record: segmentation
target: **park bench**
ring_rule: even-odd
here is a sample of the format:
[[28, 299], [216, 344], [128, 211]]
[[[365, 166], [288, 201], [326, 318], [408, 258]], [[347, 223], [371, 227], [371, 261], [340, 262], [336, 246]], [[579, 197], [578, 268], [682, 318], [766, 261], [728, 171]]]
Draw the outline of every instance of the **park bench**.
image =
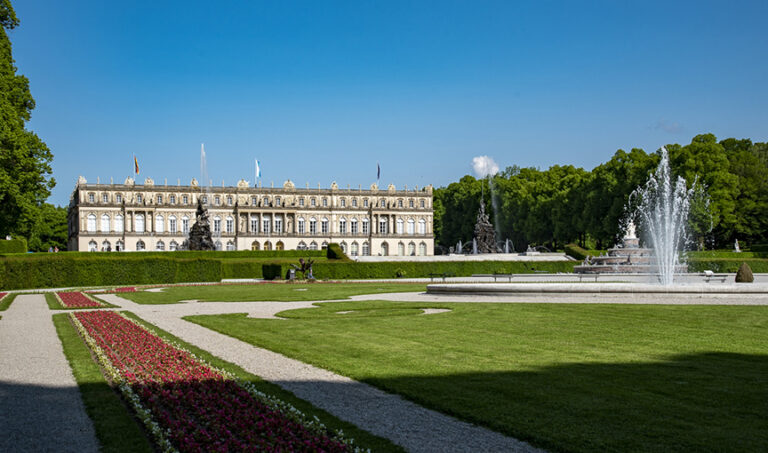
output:
[[715, 280], [719, 280], [724, 283], [728, 277], [728, 275], [726, 274], [716, 274], [712, 271], [710, 270], [706, 270], [701, 274], [704, 276], [705, 280], [707, 283], [714, 279]]
[[510, 283], [511, 281], [514, 276], [514, 274], [502, 273], [494, 273], [492, 274], [473, 274], [472, 277], [490, 277], [494, 278], [494, 282], [495, 282], [500, 278], [507, 278]]
[[588, 277], [586, 278], [590, 278], [594, 277], [594, 279], [595, 283], [598, 279], [598, 277], [601, 275], [598, 273], [580, 273], [578, 274], [579, 278], [579, 281], [582, 282], [583, 278]]
[[455, 275], [452, 273], [445, 272], [441, 273], [431, 273], [427, 275], [429, 276], [432, 282], [436, 278], [442, 278], [443, 282], [445, 282], [447, 277], [452, 277]]

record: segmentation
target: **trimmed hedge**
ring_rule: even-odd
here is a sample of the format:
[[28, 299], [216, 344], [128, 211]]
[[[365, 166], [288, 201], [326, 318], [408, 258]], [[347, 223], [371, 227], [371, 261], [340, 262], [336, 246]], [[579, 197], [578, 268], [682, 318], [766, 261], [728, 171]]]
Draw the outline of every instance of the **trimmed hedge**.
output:
[[768, 273], [768, 259], [700, 259], [690, 258], [687, 260], [689, 272], [701, 272], [705, 270], [711, 270], [715, 272], [726, 273], [733, 273], [737, 272], [740, 264], [746, 262], [754, 273]]
[[567, 255], [572, 257], [577, 260], [582, 261], [587, 258], [588, 255], [590, 255], [588, 251], [581, 247], [576, 244], [571, 243], [564, 246], [564, 251]]
[[149, 257], [138, 254], [119, 254], [121, 258], [106, 258], [97, 253], [86, 256], [74, 256], [45, 254], [33, 259], [11, 257], [0, 260], [0, 288], [9, 289], [112, 285], [220, 281], [222, 277], [222, 266], [220, 260], [195, 258], [191, 259], [183, 259], [168, 257]]
[[344, 253], [339, 244], [335, 243], [330, 243], [326, 250], [326, 257], [329, 259], [333, 259], [344, 260], [348, 261], [349, 259], [345, 253]]
[[25, 239], [21, 238], [22, 239], [0, 240], [0, 254], [13, 253], [27, 253], [27, 243]]
[[[302, 257], [323, 258], [327, 254], [322, 250], [310, 250], [258, 251], [242, 250], [240, 251], [154, 251], [130, 252], [60, 252], [55, 255], [59, 256], [80, 257], [91, 257], [96, 256], [114, 259], [122, 259], [121, 257], [128, 255], [138, 254], [143, 257], [168, 257], [186, 259], [202, 258], [209, 259], [213, 258], [220, 259], [253, 259], [268, 260], [276, 258], [298, 258]], [[38, 254], [25, 254], [23, 256], [33, 257]], [[10, 255], [14, 257], [18, 257], [23, 255]]]
[[291, 266], [288, 264], [284, 264], [275, 263], [271, 264], [262, 264], [262, 274], [264, 279], [269, 280], [281, 279], [284, 275], [283, 268], [287, 269]]

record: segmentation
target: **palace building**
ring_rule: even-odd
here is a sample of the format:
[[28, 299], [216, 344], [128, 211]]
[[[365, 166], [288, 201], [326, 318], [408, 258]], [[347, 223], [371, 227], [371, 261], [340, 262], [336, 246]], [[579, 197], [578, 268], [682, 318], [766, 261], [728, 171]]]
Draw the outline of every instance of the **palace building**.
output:
[[349, 256], [382, 255], [417, 256], [434, 254], [432, 187], [397, 190], [392, 184], [382, 191], [374, 183], [369, 190], [339, 188], [335, 182], [327, 189], [298, 188], [289, 180], [280, 188], [252, 187], [243, 179], [234, 187], [201, 187], [194, 178], [189, 186], [157, 185], [148, 177], [141, 186], [130, 177], [122, 184], [90, 184], [81, 176], [71, 196], [68, 217], [68, 251], [159, 251], [184, 249], [190, 229], [194, 223], [198, 198], [207, 209], [214, 243], [219, 250], [319, 250], [333, 242], [338, 243]]

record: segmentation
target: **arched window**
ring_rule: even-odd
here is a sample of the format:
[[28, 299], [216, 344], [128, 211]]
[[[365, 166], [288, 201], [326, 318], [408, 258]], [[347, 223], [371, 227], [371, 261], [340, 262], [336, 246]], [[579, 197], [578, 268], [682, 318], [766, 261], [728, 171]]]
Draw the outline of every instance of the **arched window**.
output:
[[119, 214], [118, 213], [115, 217], [115, 232], [121, 233], [124, 229], [124, 219], [123, 215]]
[[226, 250], [229, 251], [233, 251], [235, 250], [235, 246], [234, 242], [230, 241], [228, 241], [226, 245]]
[[139, 240], [136, 245], [136, 250], [138, 251], [142, 251], [146, 249], [146, 247], [145, 243], [141, 240]]
[[351, 251], [351, 256], [358, 256], [358, 244], [357, 242], [353, 242], [350, 249]]
[[108, 214], [103, 214], [101, 217], [101, 223], [100, 228], [102, 233], [109, 233], [110, 229], [110, 218]]
[[418, 231], [420, 235], [422, 235], [426, 234], [426, 222], [424, 219], [420, 219], [418, 223]]
[[98, 245], [95, 240], [91, 240], [88, 245], [89, 248], [88, 248], [90, 252], [94, 252], [98, 251]]
[[415, 243], [411, 242], [408, 245], [408, 255], [411, 256], [415, 256], [415, 252], [416, 246], [415, 248]]
[[234, 231], [234, 219], [230, 216], [229, 215], [226, 219], [226, 223], [225, 227], [226, 229], [226, 233], [233, 233]]
[[260, 250], [260, 243], [257, 241], [253, 241], [251, 246], [251, 250], [253, 251], [257, 251]]
[[282, 241], [278, 241], [275, 245], [275, 250], [282, 251], [280, 250], [284, 250], [284, 244]]
[[342, 234], [346, 234], [347, 230], [347, 223], [346, 219], [342, 217], [339, 221], [339, 233]]
[[177, 219], [174, 215], [170, 215], [168, 219], [169, 227], [169, 232], [172, 233], [177, 233]]
[[165, 249], [165, 245], [163, 241], [161, 240], [156, 243], [156, 251], [164, 251]]
[[156, 215], [155, 218], [155, 232], [159, 233], [163, 233], [164, 231], [164, 217], [161, 215]]
[[405, 247], [403, 243], [399, 241], [398, 246], [398, 252], [397, 252], [399, 256], [404, 256], [405, 254]]
[[356, 218], [352, 218], [350, 222], [350, 233], [353, 234], [353, 235], [358, 234], [358, 222]]
[[264, 246], [264, 250], [267, 251], [272, 250], [272, 245], [270, 241], [265, 241]]
[[324, 250], [326, 250], [328, 246], [328, 242], [327, 241], [323, 241], [321, 245], [321, 249]]
[[370, 246], [368, 242], [366, 240], [362, 245], [362, 255], [365, 256], [370, 256]]
[[411, 235], [415, 234], [415, 222], [413, 219], [409, 219], [407, 222], [407, 234]]
[[215, 250], [220, 251], [222, 250], [222, 245], [221, 241], [217, 240], [215, 243]]
[[389, 248], [387, 243], [385, 241], [381, 246], [381, 254], [384, 256], [388, 256], [389, 254]]
[[96, 215], [90, 213], [87, 217], [87, 231], [90, 232], [96, 232]]
[[111, 244], [108, 240], [104, 240], [101, 245], [102, 249], [102, 251], [111, 251]]
[[382, 234], [387, 234], [388, 226], [388, 222], [386, 217], [383, 217], [379, 219], [379, 233]]
[[307, 246], [305, 242], [301, 241], [298, 243], [297, 250], [306, 250], [307, 248]]
[[137, 214], [135, 217], [135, 232], [138, 233], [144, 233], [145, 229], [144, 215], [142, 214]]
[[185, 216], [182, 217], [182, 233], [185, 234], [189, 234], [190, 226], [190, 221], [189, 217], [185, 215]]
[[317, 221], [313, 216], [309, 221], [309, 232], [311, 235], [315, 235], [317, 232]]
[[321, 221], [321, 233], [326, 234], [330, 233], [329, 232], [329, 222], [327, 218], [323, 218]]
[[298, 232], [300, 234], [304, 234], [305, 232], [305, 220], [303, 217], [299, 217], [298, 222], [297, 220]]
[[419, 245], [419, 255], [421, 256], [425, 256], [427, 253], [427, 248], [426, 243], [422, 242]]
[[317, 242], [313, 241], [312, 241], [309, 246], [309, 250], [316, 250], [318, 249], [318, 245]]
[[174, 240], [172, 240], [169, 245], [169, 251], [177, 251], [178, 249], [178, 243]]
[[118, 240], [116, 243], [116, 251], [124, 251], [125, 249], [124, 243], [122, 240]]
[[402, 235], [403, 233], [403, 229], [404, 223], [402, 219], [397, 219], [396, 224], [396, 232], [397, 234]]
[[[213, 232], [216, 233], [221, 233], [221, 219], [219, 216], [215, 216], [214, 219]], [[221, 250], [221, 245], [219, 242], [219, 247], [218, 245], [217, 250]]]
[[347, 243], [342, 241], [339, 245], [343, 252], [346, 254], [348, 249]]

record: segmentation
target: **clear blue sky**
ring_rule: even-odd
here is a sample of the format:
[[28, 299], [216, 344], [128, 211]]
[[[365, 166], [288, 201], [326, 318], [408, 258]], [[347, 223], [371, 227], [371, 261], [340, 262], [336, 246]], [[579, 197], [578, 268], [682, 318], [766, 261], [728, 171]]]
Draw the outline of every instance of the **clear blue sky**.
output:
[[49, 202], [65, 205], [78, 175], [122, 182], [131, 172], [134, 152], [141, 166], [140, 181], [149, 175], [158, 183], [199, 178], [199, 144], [205, 143], [211, 180], [233, 186], [240, 177], [253, 182], [253, 160], [261, 160], [264, 184], [292, 179], [298, 186], [368, 185], [376, 179], [376, 161], [381, 162], [382, 184], [443, 186], [471, 172], [472, 157], [489, 154], [503, 168], [511, 165], [547, 167], [553, 164], [572, 164], [590, 169], [610, 158], [617, 148], [641, 147], [651, 152], [666, 143], [688, 143], [693, 135], [705, 132], [763, 141], [768, 140], [768, 1], [557, 2], [355, 1], [260, 2], [252, 1], [102, 1], [14, 0], [21, 26], [10, 34], [19, 71], [29, 77], [37, 106], [29, 126], [53, 149], [56, 186]]

